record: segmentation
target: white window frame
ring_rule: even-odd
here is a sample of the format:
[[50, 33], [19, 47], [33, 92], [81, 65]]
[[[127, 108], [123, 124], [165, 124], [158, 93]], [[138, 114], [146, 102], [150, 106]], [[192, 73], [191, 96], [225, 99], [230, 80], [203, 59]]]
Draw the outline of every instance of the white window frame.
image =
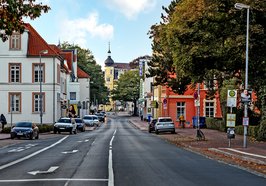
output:
[[21, 93], [17, 93], [17, 92], [15, 93], [11, 92], [13, 93], [9, 93], [10, 106], [9, 111], [9, 112], [16, 113], [21, 113]]
[[179, 116], [182, 115], [184, 116], [184, 119], [186, 119], [186, 102], [182, 101], [180, 102], [176, 102], [176, 112], [177, 120], [179, 120]]
[[[204, 116], [207, 117], [215, 117], [216, 109], [216, 104], [215, 100], [205, 100], [204, 103]], [[212, 104], [214, 105], [210, 106], [211, 102]], [[213, 114], [213, 115], [211, 114], [212, 112]]]

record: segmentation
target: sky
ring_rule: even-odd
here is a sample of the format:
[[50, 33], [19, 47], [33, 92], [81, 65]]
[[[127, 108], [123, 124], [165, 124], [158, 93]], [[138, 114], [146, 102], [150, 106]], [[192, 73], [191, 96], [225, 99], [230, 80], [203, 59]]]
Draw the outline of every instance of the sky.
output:
[[128, 63], [138, 57], [152, 54], [151, 45], [152, 41], [147, 34], [151, 26], [161, 21], [161, 13], [164, 13], [162, 6], [168, 7], [172, 0], [36, 0], [36, 2], [45, 4], [51, 7], [51, 9], [48, 13], [44, 13], [38, 18], [32, 21], [27, 20], [47, 42], [49, 44], [58, 44], [66, 41], [72, 44], [76, 44], [85, 49], [89, 49], [92, 53], [97, 63], [103, 67], [104, 66], [104, 62], [108, 55], [109, 42], [110, 42], [111, 52], [111, 57], [115, 62]]

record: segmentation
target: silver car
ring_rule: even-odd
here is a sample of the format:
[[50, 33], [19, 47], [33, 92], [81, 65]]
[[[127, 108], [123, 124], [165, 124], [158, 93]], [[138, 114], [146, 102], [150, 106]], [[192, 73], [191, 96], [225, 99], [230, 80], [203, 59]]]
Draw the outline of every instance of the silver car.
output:
[[155, 133], [158, 134], [161, 132], [171, 132], [173, 135], [175, 132], [175, 126], [173, 120], [169, 117], [159, 117], [155, 125]]
[[98, 116], [94, 115], [85, 115], [83, 118], [83, 122], [84, 122], [86, 126], [99, 126], [99, 121]]
[[69, 132], [70, 134], [75, 133], [73, 134], [77, 134], [77, 125], [74, 118], [60, 118], [54, 125], [54, 133]]

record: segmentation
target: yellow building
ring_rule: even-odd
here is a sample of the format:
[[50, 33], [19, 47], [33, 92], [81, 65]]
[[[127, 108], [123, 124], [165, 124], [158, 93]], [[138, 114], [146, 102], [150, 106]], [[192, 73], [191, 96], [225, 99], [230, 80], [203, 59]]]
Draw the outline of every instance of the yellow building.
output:
[[[108, 89], [110, 91], [114, 89], [114, 82], [118, 80], [121, 74], [131, 69], [129, 65], [129, 63], [120, 63], [114, 62], [114, 61], [111, 56], [110, 43], [109, 45], [108, 56], [106, 60], [105, 61], [105, 85]], [[115, 105], [115, 102], [111, 99], [111, 95], [109, 95], [109, 100], [110, 100], [109, 104], [105, 105], [105, 110], [108, 111], [114, 110], [118, 107], [115, 106], [120, 106], [118, 101]]]

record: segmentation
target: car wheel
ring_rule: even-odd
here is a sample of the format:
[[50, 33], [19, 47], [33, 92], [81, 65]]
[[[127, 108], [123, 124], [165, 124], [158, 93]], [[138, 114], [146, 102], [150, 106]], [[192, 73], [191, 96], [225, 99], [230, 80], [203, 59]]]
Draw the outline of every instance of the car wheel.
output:
[[170, 133], [175, 134], [175, 130], [174, 130]]
[[11, 139], [13, 139], [15, 138], [15, 134], [11, 134], [10, 138], [11, 136]]
[[156, 128], [155, 133], [158, 134], [159, 134], [159, 132]]
[[72, 134], [73, 133], [72, 130], [68, 133]]

